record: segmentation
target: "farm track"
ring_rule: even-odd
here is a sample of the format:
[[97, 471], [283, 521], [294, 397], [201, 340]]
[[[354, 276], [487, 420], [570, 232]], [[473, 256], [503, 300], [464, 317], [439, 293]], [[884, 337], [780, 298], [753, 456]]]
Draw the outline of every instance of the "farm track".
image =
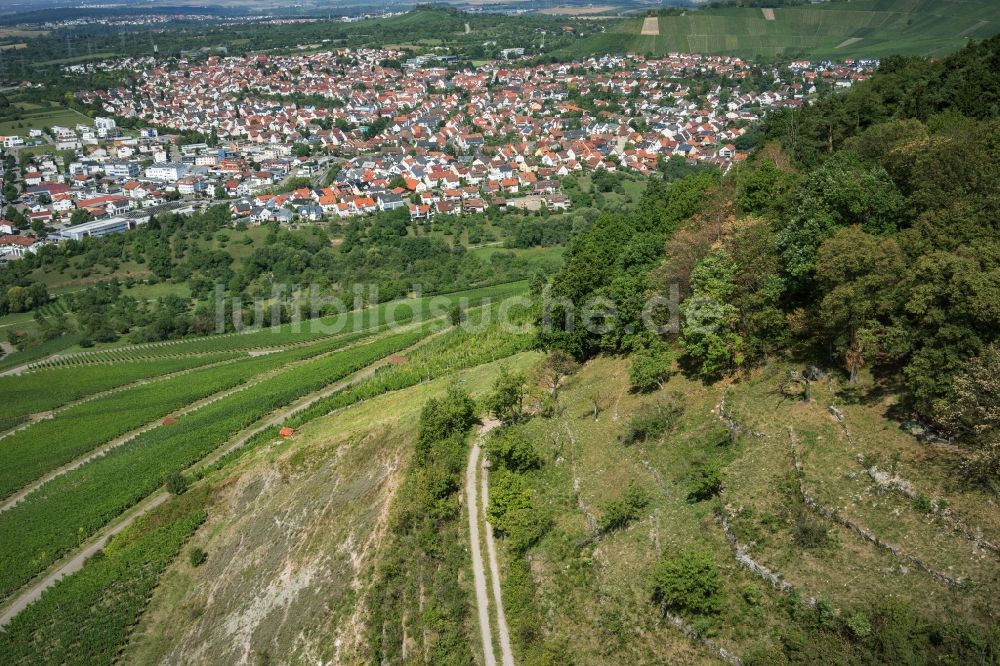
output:
[[[481, 446], [487, 434], [501, 424], [495, 420], [487, 420], [481, 425], [470, 450], [466, 473], [466, 495], [473, 571], [478, 620], [483, 648], [484, 663], [488, 666], [495, 666], [497, 662], [494, 650], [489, 609], [489, 594], [486, 582], [486, 571], [488, 567], [496, 614], [496, 621], [502, 666], [514, 666], [514, 662], [509, 630], [503, 605], [497, 553], [492, 528], [484, 515], [488, 506], [488, 469], [485, 458], [481, 459]], [[488, 565], [484, 567], [482, 553], [482, 539], [480, 535], [480, 519], [484, 528]], [[481, 509], [476, 497], [478, 493], [481, 499]], [[479, 480], [477, 494], [477, 476]]]
[[[101, 550], [114, 535], [122, 531], [138, 518], [170, 499], [169, 492], [161, 491], [150, 496], [123, 513], [112, 523], [72, 553], [67, 555], [51, 567], [36, 582], [26, 585], [20, 594], [15, 594], [0, 615], [0, 627], [5, 626], [22, 610], [62, 578], [80, 570], [88, 558]], [[445, 328], [420, 340], [406, 349], [389, 354], [346, 378], [298, 400], [259, 421], [257, 425], [243, 431], [188, 468], [187, 473], [195, 472], [209, 467], [225, 456], [243, 446], [254, 437], [272, 427], [279, 425], [290, 417], [308, 408], [320, 400], [370, 378], [379, 368], [387, 364], [392, 356], [412, 351], [450, 329]], [[419, 326], [428, 323], [424, 321], [412, 325]], [[346, 347], [330, 353], [343, 351]]]
[[[54, 479], [78, 468], [133, 440], [137, 437], [163, 424], [163, 420], [168, 417], [181, 418], [234, 394], [253, 387], [290, 368], [315, 361], [375, 341], [386, 333], [377, 334], [327, 352], [283, 366], [266, 371], [241, 384], [205, 397], [116, 438], [72, 461], [54, 470], [23, 488], [0, 504], [0, 513], [11, 509], [32, 493]], [[423, 323], [406, 325], [393, 333], [410, 329]]]

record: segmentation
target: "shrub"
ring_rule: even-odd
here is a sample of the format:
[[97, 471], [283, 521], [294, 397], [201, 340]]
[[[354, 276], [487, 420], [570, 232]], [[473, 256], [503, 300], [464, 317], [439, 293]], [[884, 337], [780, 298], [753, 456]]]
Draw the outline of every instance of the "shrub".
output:
[[540, 539], [549, 528], [550, 518], [535, 504], [533, 492], [526, 486], [522, 476], [502, 468], [490, 476], [490, 496], [487, 517], [498, 536], [505, 537], [510, 548], [516, 553], [524, 552]]
[[826, 524], [809, 516], [802, 510], [796, 517], [793, 529], [794, 542], [800, 547], [806, 549], [814, 549], [826, 546], [829, 542], [829, 529]]
[[432, 444], [449, 438], [453, 433], [466, 431], [475, 420], [475, 404], [468, 395], [458, 385], [453, 385], [448, 388], [446, 396], [440, 399], [432, 398], [423, 407], [420, 417], [420, 432], [416, 446], [418, 455], [421, 460], [425, 459]]
[[487, 454], [492, 465], [496, 467], [502, 466], [509, 470], [521, 472], [540, 467], [542, 462], [541, 458], [536, 452], [531, 441], [521, 430], [514, 428], [506, 428], [495, 434], [489, 439], [486, 445]]
[[721, 460], [713, 459], [698, 466], [693, 475], [693, 481], [686, 499], [690, 502], [697, 502], [707, 500], [719, 494], [723, 487]]
[[655, 566], [652, 577], [653, 600], [668, 611], [703, 616], [716, 614], [721, 610], [722, 604], [721, 582], [716, 563], [710, 551], [704, 550], [688, 550], [662, 560]]
[[868, 618], [863, 612], [855, 612], [848, 617], [846, 621], [846, 625], [854, 637], [858, 639], [864, 639], [871, 635], [872, 628]]
[[82, 338], [78, 343], [80, 347], [87, 348], [93, 347], [94, 343], [91, 339], [87, 338]]
[[659, 347], [638, 350], [632, 355], [629, 373], [630, 382], [633, 389], [640, 392], [650, 392], [662, 387], [669, 375], [673, 360], [672, 355], [665, 349]]
[[164, 482], [168, 492], [174, 495], [179, 495], [185, 492], [190, 484], [190, 479], [180, 472], [174, 472], [167, 476]]
[[921, 493], [913, 500], [914, 508], [919, 512], [928, 514], [933, 512], [934, 506], [929, 497]]
[[679, 417], [683, 412], [683, 404], [676, 396], [672, 396], [667, 400], [645, 406], [633, 414], [625, 431], [619, 438], [626, 446], [658, 437], [674, 427]]
[[500, 371], [493, 384], [492, 391], [485, 399], [485, 408], [499, 420], [507, 422], [517, 421], [522, 415], [523, 402], [526, 392], [527, 380], [523, 373], [510, 371], [505, 367], [501, 367]]
[[198, 567], [206, 561], [208, 556], [204, 550], [198, 547], [193, 547], [189, 552], [189, 561], [192, 567]]
[[460, 305], [456, 303], [449, 310], [448, 314], [449, 320], [452, 326], [459, 326], [464, 322], [465, 318], [464, 313]]
[[649, 503], [650, 499], [646, 490], [631, 483], [623, 493], [621, 497], [606, 503], [602, 506], [603, 515], [598, 525], [601, 532], [608, 532], [623, 528], [640, 516]]

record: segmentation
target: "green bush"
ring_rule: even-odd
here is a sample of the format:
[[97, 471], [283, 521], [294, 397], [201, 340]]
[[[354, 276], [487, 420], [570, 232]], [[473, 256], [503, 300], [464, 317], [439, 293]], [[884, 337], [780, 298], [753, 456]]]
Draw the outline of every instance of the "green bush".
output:
[[509, 547], [516, 553], [524, 552], [538, 541], [549, 528], [551, 521], [547, 513], [543, 512], [536, 504], [534, 494], [527, 486], [523, 478], [516, 473], [502, 468], [490, 476], [490, 496], [487, 517], [498, 536], [504, 537]]
[[506, 428], [493, 434], [486, 443], [486, 452], [492, 466], [496, 468], [503, 467], [512, 471], [522, 472], [540, 467], [542, 462], [541, 458], [536, 452], [531, 441], [521, 430], [514, 428]]
[[648, 506], [650, 499], [648, 492], [643, 488], [632, 483], [622, 494], [620, 498], [605, 503], [602, 508], [603, 515], [598, 524], [600, 531], [605, 533], [623, 528], [641, 516], [644, 509]]
[[698, 502], [710, 499], [720, 493], [723, 487], [722, 472], [722, 462], [716, 459], [712, 459], [696, 467], [693, 476], [693, 480], [687, 498], [689, 502]]
[[632, 355], [629, 372], [630, 383], [633, 389], [639, 392], [650, 392], [662, 387], [668, 378], [674, 359], [670, 352], [664, 348], [658, 346], [654, 348], [645, 348], [637, 351]]
[[721, 579], [713, 556], [709, 550], [687, 550], [675, 555], [664, 558], [655, 566], [652, 576], [653, 600], [668, 611], [698, 616], [707, 616], [716, 614], [721, 610], [722, 602]]
[[177, 470], [168, 475], [165, 480], [164, 483], [168, 492], [174, 495], [179, 495], [185, 492], [190, 484], [189, 478]]
[[683, 403], [675, 396], [671, 396], [669, 399], [642, 407], [632, 415], [625, 431], [619, 438], [627, 446], [658, 437], [673, 428], [683, 411]]
[[189, 552], [189, 561], [192, 567], [200, 567], [207, 559], [208, 555], [204, 550], [198, 547], [193, 547]]

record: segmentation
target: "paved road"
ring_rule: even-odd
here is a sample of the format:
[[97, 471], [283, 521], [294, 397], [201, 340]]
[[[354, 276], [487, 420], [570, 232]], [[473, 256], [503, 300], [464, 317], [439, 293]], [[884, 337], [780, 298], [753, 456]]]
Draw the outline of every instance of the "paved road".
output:
[[[480, 428], [471, 448], [466, 473], [466, 492], [477, 611], [486, 666], [495, 666], [497, 662], [493, 648], [492, 629], [489, 614], [489, 603], [485, 569], [482, 556], [479, 520], [482, 514], [485, 527], [490, 578], [496, 605], [498, 635], [501, 654], [502, 666], [514, 666], [508, 626], [503, 607], [495, 544], [491, 526], [485, 519], [485, 511], [488, 504], [488, 474], [484, 459], [482, 465], [481, 485], [477, 494], [477, 471], [480, 466], [481, 445], [486, 435], [501, 423], [494, 420], [486, 420]], [[482, 513], [479, 509], [479, 494], [482, 498]]]

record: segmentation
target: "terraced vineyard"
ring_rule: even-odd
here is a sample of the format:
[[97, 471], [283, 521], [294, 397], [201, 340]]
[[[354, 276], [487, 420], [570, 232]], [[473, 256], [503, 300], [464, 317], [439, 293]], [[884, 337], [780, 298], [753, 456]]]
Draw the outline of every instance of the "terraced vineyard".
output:
[[101, 366], [44, 370], [19, 376], [0, 377], [0, 394], [5, 397], [4, 405], [5, 417], [21, 417], [46, 411], [76, 400], [141, 380], [167, 375], [226, 360], [237, 358], [237, 354], [230, 352], [218, 352], [210, 355], [137, 361], [132, 360]]
[[[215, 459], [243, 441], [237, 435], [275, 412], [429, 338], [446, 324], [442, 315], [456, 302], [474, 313], [476, 306], [524, 292], [523, 282], [438, 297], [387, 303], [351, 314], [340, 324], [324, 319], [324, 327], [307, 325], [82, 353], [50, 361], [50, 367], [0, 379], [0, 385], [11, 394], [14, 415], [51, 413], [5, 435], [0, 453], [0, 497], [11, 497], [0, 510], [0, 599], [12, 600], [20, 588], [98, 533], [132, 507], [157, 493], [168, 476], [184, 471], [213, 454]], [[482, 333], [449, 332], [414, 351], [413, 363], [392, 365], [296, 414], [297, 425], [339, 406], [420, 381], [487, 358], [524, 349], [527, 336], [501, 335], [494, 325]], [[330, 399], [348, 393], [349, 399]]]
[[430, 324], [411, 332], [394, 334], [328, 357], [323, 357], [285, 369], [243, 390], [224, 397], [171, 426], [153, 429], [72, 472], [56, 478], [15, 506], [0, 515], [0, 595], [7, 596], [124, 511], [155, 491], [170, 474], [182, 471], [221, 445], [229, 438], [275, 409], [340, 379], [386, 355], [409, 347], [431, 332]]
[[523, 281], [450, 294], [392, 301], [374, 307], [272, 327], [249, 329], [242, 332], [135, 345], [67, 354], [34, 363], [33, 368], [127, 361], [159, 357], [168, 357], [238, 351], [269, 350], [282, 348], [384, 324], [405, 323], [414, 319], [444, 315], [453, 301], [469, 306], [479, 305], [487, 299], [497, 300], [523, 292], [527, 284]]

